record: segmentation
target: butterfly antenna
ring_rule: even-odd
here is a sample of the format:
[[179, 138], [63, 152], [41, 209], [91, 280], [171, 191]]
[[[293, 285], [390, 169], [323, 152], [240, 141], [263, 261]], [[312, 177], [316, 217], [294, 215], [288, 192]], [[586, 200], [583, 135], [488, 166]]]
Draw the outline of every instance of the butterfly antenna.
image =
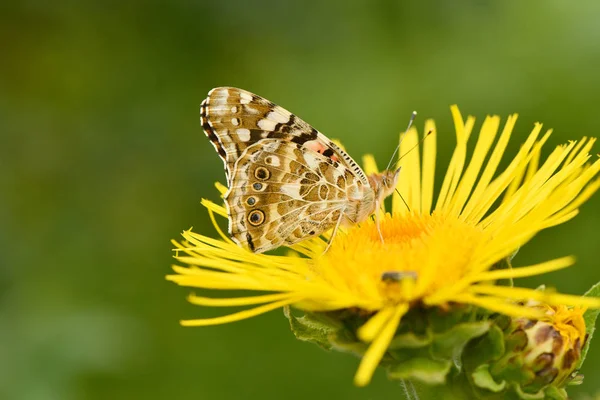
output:
[[411, 212], [411, 210], [407, 203], [403, 197], [398, 190], [399, 189], [395, 189], [396, 193], [399, 195], [409, 212]]
[[408, 131], [410, 129], [417, 114], [417, 112], [413, 111], [409, 120], [409, 122], [404, 134], [402, 135], [398, 144], [394, 151], [386, 168], [388, 171], [393, 162], [393, 160], [395, 156], [399, 150], [402, 142]]
[[397, 163], [398, 163], [407, 155], [413, 150], [422, 144], [427, 137], [434, 132], [431, 130], [429, 130], [424, 137], [420, 139], [418, 143], [416, 144], [410, 149], [405, 153], [400, 156]]

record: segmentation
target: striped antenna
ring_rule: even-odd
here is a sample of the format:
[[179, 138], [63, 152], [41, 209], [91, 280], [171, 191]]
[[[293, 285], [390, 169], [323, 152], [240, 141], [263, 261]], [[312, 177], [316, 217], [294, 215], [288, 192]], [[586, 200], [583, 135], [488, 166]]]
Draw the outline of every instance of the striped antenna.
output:
[[409, 120], [409, 122], [404, 134], [402, 136], [397, 146], [394, 151], [386, 168], [386, 170], [389, 170], [393, 162], [394, 157], [395, 157], [399, 150], [402, 142], [407, 133], [411, 127], [415, 118], [416, 118], [417, 112], [413, 111]]

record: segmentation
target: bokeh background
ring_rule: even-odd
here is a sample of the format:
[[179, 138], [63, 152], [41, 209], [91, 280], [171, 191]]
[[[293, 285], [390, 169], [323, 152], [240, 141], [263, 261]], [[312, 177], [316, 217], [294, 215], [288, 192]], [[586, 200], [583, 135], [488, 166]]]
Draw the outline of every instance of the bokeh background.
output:
[[[574, 3], [556, 0], [520, 2], [464, 1], [210, 1], [132, 2], [75, 1], [51, 2], [33, 0], [1, 4], [0, 11], [0, 398], [33, 400], [58, 399], [320, 399], [331, 398], [358, 399], [399, 398], [401, 389], [379, 372], [370, 386], [358, 389], [351, 384], [358, 360], [349, 355], [326, 352], [294, 339], [280, 311], [235, 324], [204, 328], [181, 328], [177, 320], [216, 314], [185, 302], [188, 291], [164, 280], [173, 261], [170, 240], [191, 226], [199, 233], [214, 234], [205, 211], [199, 203], [200, 198], [219, 199], [212, 182], [223, 181], [222, 164], [199, 127], [199, 104], [211, 87], [228, 85], [246, 88], [288, 108], [332, 138], [340, 138], [352, 156], [370, 152], [385, 164], [413, 108], [419, 111], [417, 126], [427, 117], [435, 117], [440, 131], [440, 175], [449, 158], [455, 140], [448, 106], [457, 103], [464, 114], [475, 115], [521, 113], [508, 155], [514, 155], [536, 120], [556, 129], [548, 148], [583, 135], [599, 136], [598, 110], [600, 87], [600, 3], [593, 0]], [[576, 267], [518, 283], [533, 287], [544, 283], [568, 293], [581, 293], [600, 278], [599, 257], [600, 195], [587, 202], [576, 220], [542, 233], [518, 253], [516, 266], [570, 254], [578, 256]], [[600, 346], [595, 345], [584, 367], [585, 383], [571, 392], [575, 399], [600, 391]]]

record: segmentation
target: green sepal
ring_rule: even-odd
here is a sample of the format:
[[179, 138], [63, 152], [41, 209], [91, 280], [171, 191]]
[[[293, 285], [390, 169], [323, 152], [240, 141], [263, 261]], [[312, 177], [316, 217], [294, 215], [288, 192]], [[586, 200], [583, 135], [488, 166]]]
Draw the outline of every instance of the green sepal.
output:
[[[361, 358], [368, 348], [368, 344], [364, 343], [357, 339], [354, 333], [347, 329], [341, 329], [329, 335], [329, 339], [333, 349], [340, 351], [352, 353], [357, 355]], [[387, 354], [383, 356], [382, 362], [387, 361], [388, 356]]]
[[[313, 343], [326, 350], [336, 350], [355, 354], [359, 356], [363, 355], [367, 349], [368, 345], [358, 340], [353, 331], [346, 326], [340, 320], [336, 318], [340, 314], [336, 314], [313, 312], [305, 312], [300, 318], [293, 315], [290, 307], [286, 306], [283, 311], [290, 324], [290, 328], [297, 339], [304, 341]], [[383, 360], [387, 360], [386, 356]]]
[[294, 317], [289, 306], [285, 306], [283, 310], [286, 317], [289, 321], [291, 330], [297, 339], [314, 343], [327, 350], [331, 350], [333, 346], [330, 340], [330, 337], [343, 329], [343, 325], [337, 321], [329, 318], [324, 314], [310, 313], [306, 312], [302, 317]]
[[458, 324], [451, 329], [441, 334], [434, 335], [431, 348], [432, 357], [444, 359], [455, 359], [459, 358], [466, 344], [471, 340], [484, 334], [489, 330], [491, 323], [487, 321], [481, 322], [470, 322]]
[[[457, 400], [472, 400], [478, 398], [473, 391], [471, 386], [466, 379], [465, 374], [460, 372], [457, 368], [452, 368], [448, 374], [446, 383], [442, 385], [428, 385], [415, 380], [410, 382], [418, 397], [407, 397], [414, 399], [420, 398], [421, 399]], [[498, 400], [504, 400], [504, 398], [498, 398]]]
[[500, 328], [494, 324], [489, 329], [487, 334], [469, 343], [463, 352], [463, 364], [467, 370], [472, 371], [476, 370], [480, 366], [486, 364], [491, 361], [499, 359], [505, 352], [504, 334]]
[[549, 386], [534, 393], [523, 392], [520, 386], [516, 385], [514, 386], [515, 392], [519, 399], [528, 400], [568, 400], [569, 398], [565, 390], [554, 386]]
[[[581, 353], [581, 358], [577, 368], [581, 368], [586, 357], [589, 349], [590, 343], [596, 328], [595, 327], [596, 320], [600, 312], [600, 309], [588, 309], [583, 316], [585, 322], [587, 337]], [[600, 282], [598, 282], [589, 289], [583, 296], [586, 297], [600, 297]]]
[[[453, 329], [460, 323], [470, 320], [473, 315], [473, 307], [468, 305], [454, 304], [450, 310], [443, 310], [439, 308], [435, 308], [431, 309], [426, 312], [426, 331], [436, 333], [443, 333]], [[409, 315], [404, 318], [408, 319]]]
[[388, 378], [396, 380], [410, 380], [415, 379], [431, 385], [442, 384], [446, 382], [446, 378], [453, 364], [451, 360], [435, 360], [428, 358], [415, 357], [392, 365], [387, 368], [387, 372]]
[[544, 393], [545, 395], [544, 399], [547, 400], [565, 400], [569, 399], [569, 395], [568, 397], [566, 390], [552, 386], [551, 386], [546, 389]]
[[520, 385], [515, 384], [513, 385], [512, 385], [519, 399], [528, 400], [541, 400], [546, 398], [545, 395], [545, 391], [541, 390], [535, 393], [527, 393], [523, 391]]
[[[431, 385], [440, 384], [449, 381], [449, 372], [453, 369], [458, 372], [462, 352], [466, 344], [474, 338], [485, 334], [492, 324], [488, 321], [474, 322], [474, 309], [468, 306], [454, 305], [449, 309], [442, 310], [435, 308], [415, 308], [405, 315], [397, 332], [380, 363], [381, 367], [387, 369], [390, 379], [406, 379], [418, 381]], [[342, 310], [330, 312], [303, 312], [303, 316], [294, 316], [289, 307], [284, 307], [284, 314], [289, 321], [292, 332], [298, 339], [314, 343], [327, 350], [335, 350], [348, 352], [363, 356], [370, 345], [361, 341], [356, 336], [356, 331], [372, 316], [356, 310]]]
[[421, 348], [430, 345], [432, 341], [432, 335], [429, 334], [419, 335], [410, 332], [402, 334], [399, 334], [394, 337], [388, 347], [389, 350], [397, 350], [405, 348]]
[[489, 371], [489, 365], [485, 364], [478, 367], [471, 373], [471, 377], [473, 382], [477, 387], [488, 390], [494, 393], [498, 393], [502, 391], [506, 388], [506, 381], [502, 381], [501, 383], [497, 383], [491, 375]]
[[[448, 381], [449, 373], [454, 365], [460, 361], [462, 352], [466, 344], [471, 340], [486, 333], [491, 325], [489, 321], [471, 322], [459, 322], [470, 319], [470, 315], [465, 312], [465, 308], [461, 307], [453, 317], [449, 311], [441, 313], [437, 310], [432, 310], [424, 319], [435, 320], [441, 316], [444, 322], [439, 323], [427, 322], [423, 334], [405, 333], [398, 333], [392, 341], [387, 352], [390, 358], [383, 359], [381, 365], [387, 368], [389, 379], [405, 379], [419, 381], [431, 385], [437, 385]], [[415, 320], [423, 319], [423, 314], [419, 313], [415, 319], [409, 313], [405, 320], [408, 325], [414, 324]], [[441, 329], [442, 327], [446, 330], [435, 331], [434, 328]]]
[[582, 384], [584, 380], [584, 376], [583, 374], [579, 374], [576, 370], [571, 376], [570, 379], [567, 384], [569, 386], [577, 386]]

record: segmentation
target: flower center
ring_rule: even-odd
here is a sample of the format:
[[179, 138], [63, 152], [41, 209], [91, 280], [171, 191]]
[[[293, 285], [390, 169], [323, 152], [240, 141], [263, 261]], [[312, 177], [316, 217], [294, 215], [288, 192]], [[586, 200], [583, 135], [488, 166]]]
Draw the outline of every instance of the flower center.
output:
[[474, 266], [473, 257], [477, 249], [490, 239], [481, 228], [454, 218], [438, 214], [423, 215], [412, 214], [382, 218], [380, 227], [384, 242], [381, 241], [377, 227], [372, 220], [338, 234], [328, 252], [316, 260], [315, 271], [342, 290], [350, 292], [355, 296], [365, 300], [365, 304], [381, 307], [386, 304], [417, 301], [423, 297], [454, 284], [471, 272]]

